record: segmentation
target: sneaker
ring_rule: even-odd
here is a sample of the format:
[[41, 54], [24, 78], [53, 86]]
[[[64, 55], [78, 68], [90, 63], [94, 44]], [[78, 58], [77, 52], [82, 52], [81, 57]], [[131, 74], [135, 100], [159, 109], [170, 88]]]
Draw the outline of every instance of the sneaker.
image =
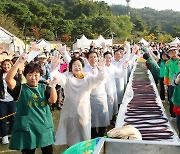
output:
[[2, 144], [8, 144], [9, 143], [8, 136], [4, 136], [3, 138], [2, 136]]

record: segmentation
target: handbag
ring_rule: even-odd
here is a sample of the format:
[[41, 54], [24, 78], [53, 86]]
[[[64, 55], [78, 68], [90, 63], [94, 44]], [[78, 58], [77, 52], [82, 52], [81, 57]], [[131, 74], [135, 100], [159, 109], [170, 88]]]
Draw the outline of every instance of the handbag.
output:
[[174, 113], [179, 116], [180, 116], [180, 106], [175, 106], [174, 104], [173, 109]]

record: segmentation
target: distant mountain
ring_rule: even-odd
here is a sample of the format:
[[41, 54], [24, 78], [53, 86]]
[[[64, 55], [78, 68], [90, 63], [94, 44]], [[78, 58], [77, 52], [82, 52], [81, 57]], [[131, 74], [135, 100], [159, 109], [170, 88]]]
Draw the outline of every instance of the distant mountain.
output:
[[[136, 19], [146, 23], [149, 28], [153, 26], [159, 26], [161, 30], [166, 32], [172, 35], [173, 35], [173, 26], [180, 26], [180, 12], [171, 10], [166, 10], [158, 11], [154, 9], [146, 7], [141, 9], [130, 8], [130, 12], [131, 20], [133, 21]], [[127, 7], [123, 5], [112, 5], [111, 8], [112, 8], [112, 12], [117, 15], [122, 15], [127, 14]]]

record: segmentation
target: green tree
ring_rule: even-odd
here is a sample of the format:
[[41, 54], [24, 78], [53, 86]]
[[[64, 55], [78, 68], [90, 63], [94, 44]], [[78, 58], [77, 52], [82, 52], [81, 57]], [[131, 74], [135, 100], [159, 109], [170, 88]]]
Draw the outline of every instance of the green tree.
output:
[[41, 29], [42, 35], [41, 33], [40, 37], [45, 39], [49, 41], [50, 41], [54, 40], [55, 36], [53, 32], [51, 30], [45, 29]]
[[180, 26], [173, 26], [173, 36], [176, 37], [180, 37]]
[[0, 14], [0, 26], [7, 30], [13, 34], [18, 37], [23, 38], [23, 36], [20, 30], [16, 24], [16, 23], [12, 17], [9, 17], [7, 14], [3, 15], [5, 14]]

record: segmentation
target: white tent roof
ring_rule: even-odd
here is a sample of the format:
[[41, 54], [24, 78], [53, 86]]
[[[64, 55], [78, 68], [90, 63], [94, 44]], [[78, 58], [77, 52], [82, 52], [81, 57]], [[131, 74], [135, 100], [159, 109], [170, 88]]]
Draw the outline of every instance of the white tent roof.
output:
[[8, 31], [1, 27], [0, 28], [0, 45], [3, 49], [4, 50], [8, 52], [13, 51], [19, 51], [20, 53], [24, 52], [25, 46], [24, 42], [20, 39], [16, 37], [16, 36], [12, 34]]
[[145, 45], [146, 47], [149, 43], [143, 38], [141, 38], [138, 43], [141, 43]]
[[84, 40], [84, 41], [88, 40], [84, 34], [80, 39], [80, 40]]
[[12, 42], [13, 38], [14, 36], [15, 38], [15, 36], [6, 30], [4, 28], [0, 27], [0, 43], [8, 43], [8, 44]]
[[176, 45], [180, 44], [180, 41], [178, 37], [175, 37], [174, 41], [173, 41], [168, 44], [172, 45]]
[[112, 39], [103, 39], [105, 38], [101, 35], [97, 38], [99, 39], [93, 39], [95, 40], [89, 39], [87, 39], [84, 35], [80, 38], [82, 39], [77, 39], [76, 43], [73, 44], [73, 50], [77, 49], [78, 48], [84, 49], [85, 48], [89, 48], [92, 41], [96, 44], [97, 47], [101, 47], [101, 43], [104, 42], [106, 43], [106, 45], [112, 46], [113, 42]]
[[40, 49], [40, 51], [44, 51], [43, 50], [45, 47], [46, 51], [50, 51], [51, 49], [51, 44], [47, 41], [45, 39], [41, 39], [37, 42], [36, 47]]
[[97, 40], [99, 41], [103, 41], [101, 42], [105, 41], [104, 37], [101, 35], [100, 35]]

